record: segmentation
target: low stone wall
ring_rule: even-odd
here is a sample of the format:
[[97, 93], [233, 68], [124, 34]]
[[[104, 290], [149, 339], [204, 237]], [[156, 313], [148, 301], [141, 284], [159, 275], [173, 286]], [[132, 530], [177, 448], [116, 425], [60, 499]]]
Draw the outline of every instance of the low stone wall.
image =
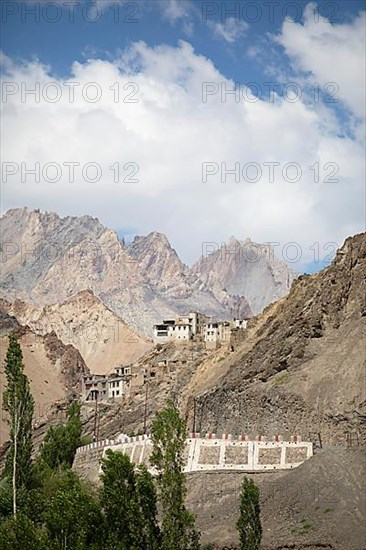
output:
[[[275, 441], [263, 441], [259, 439], [255, 441], [248, 441], [244, 435], [234, 439], [225, 433], [220, 440], [208, 433], [205, 437], [195, 437], [200, 434], [192, 434], [187, 440], [184, 453], [185, 463], [184, 472], [214, 471], [227, 471], [260, 472], [291, 469], [298, 466], [313, 455], [313, 445], [309, 442], [304, 442], [295, 437], [293, 441], [282, 441], [277, 437]], [[126, 436], [119, 442], [108, 440], [103, 442], [95, 443], [78, 449], [77, 454], [92, 452], [97, 449], [101, 451], [101, 456], [104, 456], [107, 449], [122, 452], [127, 455], [134, 464], [145, 463], [152, 474], [156, 473], [149, 460], [152, 449], [152, 443], [147, 435], [130, 438]]]

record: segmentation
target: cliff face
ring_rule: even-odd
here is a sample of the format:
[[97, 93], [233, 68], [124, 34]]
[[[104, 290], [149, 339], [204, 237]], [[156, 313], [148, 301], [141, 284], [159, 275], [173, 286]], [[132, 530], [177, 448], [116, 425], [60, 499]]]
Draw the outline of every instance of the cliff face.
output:
[[222, 369], [223, 375], [217, 374], [216, 383], [205, 389], [198, 399], [200, 426], [210, 431], [237, 431], [242, 429], [267, 434], [279, 433], [284, 435], [297, 432], [306, 435], [312, 432], [321, 432], [324, 440], [330, 442], [345, 441], [348, 432], [366, 442], [365, 417], [365, 335], [366, 313], [365, 304], [366, 234], [361, 234], [346, 240], [330, 267], [313, 276], [303, 276], [294, 282], [289, 295], [281, 301], [267, 308], [263, 314], [251, 320], [245, 338], [232, 355], [223, 361]]
[[45, 306], [41, 308], [16, 300], [11, 304], [3, 301], [3, 306], [8, 312], [15, 316], [21, 325], [28, 325], [36, 334], [45, 335], [54, 332], [63, 343], [72, 345], [79, 351], [90, 371], [102, 374], [110, 372], [116, 366], [133, 362], [151, 348], [152, 344], [140, 336], [128, 326], [115, 314], [108, 308], [89, 290], [84, 290], [62, 303]]
[[[48, 418], [59, 406], [63, 406], [68, 401], [79, 395], [81, 374], [88, 372], [87, 366], [77, 349], [70, 345], [66, 345], [58, 339], [55, 333], [48, 334], [44, 336], [35, 333], [28, 327], [22, 327], [14, 317], [9, 315], [4, 308], [4, 301], [0, 306], [0, 411], [2, 407], [2, 400], [6, 379], [3, 366], [8, 346], [8, 333], [15, 331], [18, 335], [23, 355], [24, 371], [30, 382], [31, 392], [35, 400], [35, 425], [46, 422]], [[0, 446], [8, 439], [8, 426], [5, 420], [5, 416], [2, 412], [0, 426]]]
[[182, 263], [164, 235], [155, 232], [145, 237], [137, 237], [128, 247], [114, 232], [103, 227], [98, 220], [89, 216], [60, 218], [57, 214], [25, 209], [9, 210], [1, 219], [3, 280], [1, 288], [6, 298], [13, 300], [18, 299], [40, 306], [63, 302], [80, 291], [90, 289], [108, 307], [134, 329], [146, 335], [151, 335], [151, 326], [165, 318], [194, 309], [216, 318], [228, 319], [234, 316], [249, 316], [288, 291], [293, 275], [284, 263], [277, 260], [263, 258], [252, 268], [247, 261], [232, 264], [228, 255], [227, 262], [218, 262], [215, 253], [200, 261], [191, 269]]
[[113, 304], [113, 310], [129, 323], [135, 321], [145, 327], [146, 321], [143, 304], [153, 300], [153, 294], [144, 281], [136, 262], [132, 261], [125, 249], [123, 242], [119, 240], [115, 233], [104, 228], [97, 220], [87, 216], [80, 218], [69, 217], [61, 218], [53, 213], [42, 213], [25, 209], [18, 209], [7, 212], [1, 221], [3, 261], [3, 275], [2, 290], [7, 298], [18, 299], [41, 306], [64, 301], [80, 291], [90, 289], [103, 300], [106, 305]]
[[204, 258], [200, 259], [192, 268], [192, 272], [216, 293], [225, 287], [229, 294], [245, 296], [253, 313], [258, 314], [270, 303], [287, 295], [296, 274], [283, 262], [276, 258], [273, 247], [252, 242], [249, 238], [241, 242], [233, 237], [228, 242]]

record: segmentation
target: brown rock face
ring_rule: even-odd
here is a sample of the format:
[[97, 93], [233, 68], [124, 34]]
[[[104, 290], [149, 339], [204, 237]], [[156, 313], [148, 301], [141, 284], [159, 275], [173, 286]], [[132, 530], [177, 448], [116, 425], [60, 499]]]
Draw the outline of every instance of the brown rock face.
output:
[[45, 335], [53, 332], [65, 344], [70, 344], [79, 351], [90, 371], [103, 374], [111, 371], [116, 366], [133, 362], [152, 347], [152, 343], [141, 337], [108, 308], [89, 290], [79, 292], [79, 293], [62, 303], [45, 306], [41, 308], [17, 300], [12, 304], [4, 302], [4, 306], [9, 313], [15, 316], [22, 325], [27, 325], [38, 334]]
[[264, 313], [251, 321], [244, 340], [230, 357], [221, 366], [225, 373], [220, 379], [220, 384], [209, 389], [199, 397], [199, 416], [202, 429], [210, 431], [235, 431], [243, 429], [271, 435], [277, 432], [284, 435], [297, 432], [305, 436], [312, 432], [321, 432], [324, 441], [330, 442], [345, 441], [348, 433], [361, 441], [366, 442], [364, 369], [365, 359], [365, 302], [366, 236], [362, 234], [346, 240], [330, 267], [313, 276], [303, 276], [294, 282], [289, 295], [281, 301], [267, 308]]
[[90, 289], [108, 307], [136, 331], [150, 336], [152, 324], [171, 316], [193, 310], [197, 310], [219, 319], [227, 319], [236, 316], [250, 316], [288, 291], [293, 275], [284, 263], [272, 258], [268, 259], [264, 257], [253, 267], [244, 258], [234, 264], [230, 261], [218, 262], [216, 253], [201, 261], [191, 269], [182, 263], [164, 235], [155, 232], [145, 237], [138, 237], [128, 246], [112, 231], [105, 228], [95, 219], [89, 216], [60, 218], [57, 214], [25, 209], [9, 210], [1, 219], [3, 280], [1, 288], [6, 298], [13, 300], [18, 299], [40, 306], [64, 302], [80, 291]]
[[0, 446], [8, 439], [8, 428], [5, 415], [2, 410], [2, 398], [6, 380], [3, 366], [8, 346], [8, 333], [15, 331], [19, 336], [19, 341], [23, 355], [24, 371], [30, 382], [31, 392], [35, 400], [35, 425], [46, 422], [48, 418], [56, 410], [58, 405], [62, 406], [80, 394], [80, 376], [88, 370], [79, 352], [72, 345], [66, 345], [53, 333], [42, 336], [37, 334], [27, 327], [21, 327], [15, 318], [7, 314], [2, 303], [0, 309], [0, 403], [1, 416], [0, 429]]

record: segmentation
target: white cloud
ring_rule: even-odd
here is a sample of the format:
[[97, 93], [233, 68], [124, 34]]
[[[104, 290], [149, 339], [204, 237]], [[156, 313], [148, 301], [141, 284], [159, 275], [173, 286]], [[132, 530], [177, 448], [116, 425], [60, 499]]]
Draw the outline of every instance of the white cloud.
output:
[[180, 19], [183, 19], [189, 17], [193, 9], [193, 5], [190, 0], [159, 0], [159, 6], [162, 12], [166, 19], [173, 23]]
[[[151, 48], [140, 41], [113, 62], [95, 59], [73, 65], [69, 83], [77, 82], [74, 102], [70, 103], [62, 80], [56, 82], [63, 90], [62, 99], [54, 104], [41, 98], [38, 104], [30, 96], [22, 103], [20, 93], [10, 94], [2, 105], [2, 126], [4, 134], [2, 162], [26, 163], [28, 168], [57, 161], [63, 168], [60, 181], [52, 183], [42, 178], [37, 183], [31, 174], [22, 182], [19, 172], [3, 184], [4, 208], [26, 205], [76, 215], [89, 213], [111, 227], [137, 227], [140, 234], [155, 230], [164, 232], [186, 261], [191, 261], [201, 254], [201, 242], [220, 242], [232, 234], [240, 238], [248, 236], [257, 241], [299, 242], [303, 250], [302, 262], [311, 261], [313, 253], [310, 247], [315, 243], [340, 242], [349, 234], [363, 229], [364, 164], [362, 143], [348, 137], [340, 137], [340, 126], [327, 106], [288, 102], [277, 96], [273, 102], [259, 100], [253, 103], [242, 98], [237, 103], [231, 95], [224, 104], [219, 91], [202, 102], [202, 83], [225, 84], [229, 90], [234, 85], [218, 71], [210, 60], [196, 53], [188, 43], [182, 41], [178, 47], [162, 46]], [[202, 166], [203, 162], [228, 163], [229, 168], [240, 162], [240, 169], [249, 163], [259, 163], [263, 176], [257, 183], [245, 181], [236, 184], [230, 175], [223, 184], [219, 173], [202, 183]], [[32, 88], [38, 81], [41, 89], [53, 82], [49, 69], [38, 62], [20, 64], [7, 60], [5, 81]], [[112, 167], [117, 161], [125, 178], [132, 169], [122, 170], [127, 162], [139, 164], [138, 183], [124, 182], [114, 183]], [[81, 175], [81, 167], [91, 162], [100, 163], [104, 176], [96, 183], [87, 182]], [[97, 83], [102, 91], [101, 100], [93, 104], [84, 99], [81, 93], [91, 81]], [[290, 162], [298, 163], [302, 173], [299, 182], [289, 183], [293, 171], [284, 177], [281, 170]], [[78, 162], [75, 181], [70, 183], [64, 162]], [[273, 183], [268, 180], [266, 162], [279, 162]], [[338, 167], [337, 182], [324, 183]], [[319, 162], [321, 182], [314, 182], [317, 166]], [[113, 92], [119, 85], [120, 96], [115, 103]], [[138, 103], [128, 103], [128, 98], [138, 99]], [[254, 176], [249, 170], [248, 179]]]
[[235, 42], [242, 36], [246, 33], [249, 27], [248, 23], [244, 21], [236, 21], [234, 17], [229, 17], [223, 22], [208, 21], [208, 24], [212, 31], [215, 36], [226, 41], [231, 44]]
[[[317, 81], [323, 87], [328, 86], [328, 90], [336, 100], [342, 101], [352, 112], [356, 117], [365, 118], [365, 69], [366, 35], [365, 31], [366, 17], [366, 11], [361, 12], [352, 22], [340, 24], [331, 24], [326, 18], [314, 18], [314, 9], [309, 5], [304, 12], [304, 24], [284, 21], [281, 33], [277, 38], [278, 43], [282, 45], [292, 62], [294, 69], [305, 73], [312, 82]], [[335, 87], [330, 84], [335, 82]]]

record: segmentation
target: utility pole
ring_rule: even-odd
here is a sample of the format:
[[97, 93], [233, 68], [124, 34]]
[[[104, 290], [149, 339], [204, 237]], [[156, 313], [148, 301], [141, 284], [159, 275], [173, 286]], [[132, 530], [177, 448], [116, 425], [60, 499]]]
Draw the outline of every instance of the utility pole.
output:
[[196, 431], [196, 399], [194, 396], [193, 401], [193, 433], [197, 432]]
[[149, 383], [150, 382], [146, 381], [146, 389], [145, 398], [144, 417], [144, 434], [146, 434], [147, 426], [147, 414], [148, 410], [147, 406], [148, 402], [148, 387]]
[[94, 438], [93, 438], [95, 442], [98, 442], [99, 438], [99, 418], [98, 399], [99, 392], [97, 389], [96, 394], [95, 406], [94, 423]]

